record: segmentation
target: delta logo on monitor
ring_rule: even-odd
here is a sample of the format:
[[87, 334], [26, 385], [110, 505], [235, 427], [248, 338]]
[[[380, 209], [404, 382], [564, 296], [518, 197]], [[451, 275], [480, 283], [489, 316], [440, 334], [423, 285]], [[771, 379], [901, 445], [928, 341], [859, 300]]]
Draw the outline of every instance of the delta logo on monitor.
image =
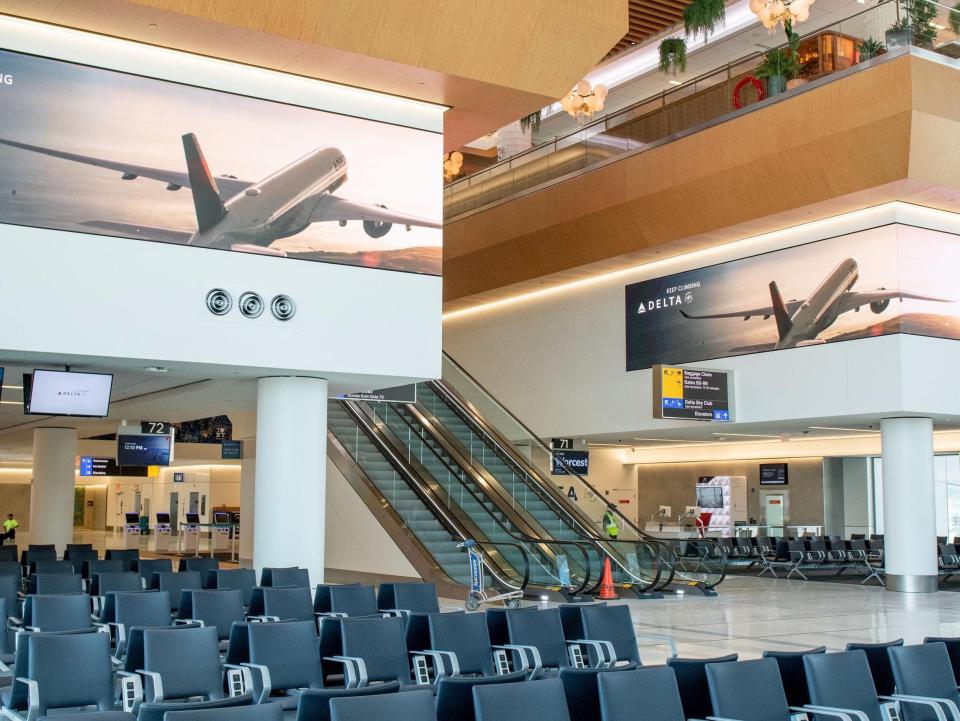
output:
[[5, 93], [0, 115], [0, 222], [145, 240], [437, 275], [441, 273], [442, 180], [435, 161], [442, 153], [442, 135], [408, 127], [13, 52], [0, 50], [0, 85]]

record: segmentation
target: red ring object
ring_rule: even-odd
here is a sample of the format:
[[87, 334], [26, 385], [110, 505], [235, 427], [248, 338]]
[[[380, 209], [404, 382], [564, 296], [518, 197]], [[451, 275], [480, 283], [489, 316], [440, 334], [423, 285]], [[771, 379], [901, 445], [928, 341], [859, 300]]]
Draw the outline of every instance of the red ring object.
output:
[[764, 90], [761, 81], [753, 76], [746, 76], [739, 81], [734, 88], [733, 97], [733, 101], [735, 108], [740, 109], [742, 106], [740, 98], [741, 91], [746, 85], [751, 84], [756, 90], [758, 94], [758, 100], [763, 100], [765, 96]]

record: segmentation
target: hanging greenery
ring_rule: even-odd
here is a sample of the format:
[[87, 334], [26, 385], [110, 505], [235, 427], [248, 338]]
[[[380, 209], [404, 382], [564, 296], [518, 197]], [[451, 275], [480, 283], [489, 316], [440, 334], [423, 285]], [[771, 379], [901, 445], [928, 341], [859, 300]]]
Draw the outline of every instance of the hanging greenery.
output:
[[659, 70], [664, 73], [673, 72], [674, 74], [685, 72], [687, 64], [687, 50], [685, 38], [674, 37], [664, 39], [659, 46]]
[[951, 29], [955, 34], [960, 35], [960, 1], [954, 7], [954, 9], [949, 13], [948, 20]]
[[537, 110], [537, 111], [521, 118], [519, 121], [521, 130], [525, 133], [531, 131], [534, 133], [539, 132], [541, 121], [541, 110]]
[[691, 4], [686, 7], [683, 14], [685, 30], [687, 37], [703, 33], [705, 40], [721, 26], [725, 19], [725, 0], [694, 0]]

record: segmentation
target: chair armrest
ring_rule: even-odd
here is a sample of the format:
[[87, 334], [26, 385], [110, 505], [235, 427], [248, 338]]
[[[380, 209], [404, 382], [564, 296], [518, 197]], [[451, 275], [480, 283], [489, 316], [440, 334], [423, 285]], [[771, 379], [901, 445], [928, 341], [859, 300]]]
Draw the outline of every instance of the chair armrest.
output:
[[585, 645], [594, 649], [598, 657], [597, 668], [601, 668], [608, 665], [613, 665], [617, 659], [613, 644], [609, 641], [582, 639], [578, 639], [565, 642], [569, 647]]
[[515, 652], [520, 656], [522, 666], [521, 671], [531, 671], [531, 680], [542, 668], [542, 660], [539, 651], [536, 647], [532, 646], [513, 644], [506, 644], [502, 645], [496, 645], [491, 648], [501, 650], [507, 650]]
[[[435, 675], [437, 679], [447, 676], [446, 668], [442, 661], [448, 658], [450, 667], [450, 676], [460, 676], [460, 671], [459, 662], [456, 653], [449, 651], [427, 650], [408, 652], [413, 656], [427, 656], [434, 659], [434, 663]], [[439, 665], [435, 662], [441, 661]]]
[[869, 717], [862, 711], [823, 706], [809, 704], [803, 707], [790, 707], [791, 711], [803, 712], [808, 714], [813, 713], [819, 714], [825, 716], [831, 716], [840, 719], [840, 721], [869, 721]]
[[736, 719], [732, 719], [725, 717], [707, 716], [705, 721], [740, 721]]
[[206, 626], [202, 620], [194, 619], [173, 619], [173, 626], [183, 626], [187, 625], [196, 624], [202, 627]]
[[252, 693], [254, 686], [252, 672], [250, 668], [244, 665], [238, 664], [224, 663], [223, 666], [225, 675], [231, 672], [238, 672], [241, 676], [244, 690]]
[[120, 683], [121, 701], [121, 708], [125, 711], [136, 714], [143, 699], [143, 685], [140, 677], [138, 674], [120, 670], [115, 673], [119, 677]]
[[39, 687], [36, 681], [22, 677], [17, 677], [13, 683], [21, 683], [27, 686], [28, 696], [28, 705], [26, 721], [35, 721], [39, 714], [40, 701], [39, 700]]
[[260, 696], [257, 702], [258, 704], [266, 702], [272, 692], [272, 684], [268, 667], [260, 664], [246, 663], [239, 664], [241, 665], [226, 664], [225, 668], [239, 669], [243, 673], [245, 684], [248, 679], [251, 687], [255, 690], [259, 685]]
[[411, 616], [411, 611], [404, 609], [378, 609], [379, 612], [383, 614], [387, 617], [398, 617], [405, 618]]
[[346, 613], [336, 612], [315, 612], [315, 616], [318, 618], [346, 618], [348, 617]]
[[246, 616], [246, 620], [249, 622], [279, 622], [280, 620], [279, 616], [257, 615], [252, 616]]
[[362, 688], [366, 686], [368, 680], [368, 676], [365, 663], [362, 658], [345, 656], [337, 655], [339, 656], [324, 657], [324, 660], [340, 663], [344, 665], [346, 678], [345, 688]]
[[149, 691], [149, 701], [153, 703], [158, 703], [164, 701], [162, 679], [159, 673], [141, 669], [137, 669], [136, 673], [144, 677], [150, 683], [144, 685], [145, 692], [143, 696], [147, 696], [147, 691]]
[[[954, 702], [949, 699], [930, 697], [901, 694], [893, 694], [892, 696], [880, 697], [883, 700], [897, 701], [903, 703], [915, 703], [919, 705], [923, 705], [933, 709], [937, 717], [937, 721], [960, 721], [960, 710]], [[947, 706], [951, 713], [952, 719], [948, 719], [942, 708], [941, 704]]]
[[667, 646], [670, 650], [671, 658], [678, 658], [678, 652], [675, 641], [672, 637], [667, 635], [647, 634], [640, 634], [636, 636], [637, 640], [644, 639], [648, 639], [656, 641]]

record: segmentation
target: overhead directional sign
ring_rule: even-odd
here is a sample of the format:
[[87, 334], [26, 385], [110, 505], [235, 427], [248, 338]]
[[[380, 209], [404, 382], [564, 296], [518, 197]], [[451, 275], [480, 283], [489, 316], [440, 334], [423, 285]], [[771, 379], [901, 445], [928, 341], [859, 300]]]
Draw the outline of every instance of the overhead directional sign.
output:
[[732, 420], [730, 397], [731, 383], [727, 372], [722, 371], [661, 366], [655, 366], [653, 370], [654, 390], [653, 417], [658, 418], [726, 422]]

